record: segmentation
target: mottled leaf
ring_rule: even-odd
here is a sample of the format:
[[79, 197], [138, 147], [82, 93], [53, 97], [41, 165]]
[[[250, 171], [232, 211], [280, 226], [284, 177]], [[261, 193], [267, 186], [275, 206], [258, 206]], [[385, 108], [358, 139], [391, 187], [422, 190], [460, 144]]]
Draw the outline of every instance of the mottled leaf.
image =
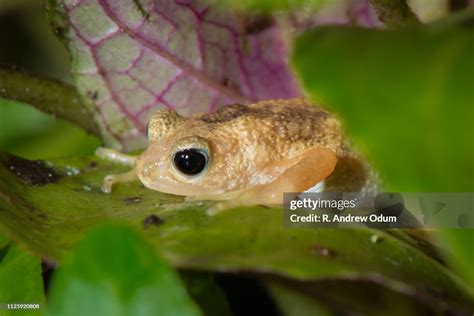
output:
[[182, 197], [164, 194], [147, 189], [135, 182], [118, 185], [110, 195], [99, 191], [104, 175], [124, 172], [126, 168], [90, 158], [59, 160], [48, 163], [26, 161], [3, 154], [0, 166], [0, 230], [15, 240], [26, 245], [40, 255], [61, 261], [68, 256], [70, 250], [86, 231], [99, 223], [114, 219], [124, 221], [140, 229], [152, 244], [154, 250], [175, 267], [227, 272], [243, 271], [277, 275], [298, 280], [344, 279], [351, 280], [367, 280], [414, 298], [422, 297], [435, 304], [434, 309], [442, 311], [447, 309], [464, 310], [474, 306], [462, 283], [444, 266], [418, 249], [416, 245], [382, 231], [367, 229], [354, 230], [346, 229], [288, 229], [283, 226], [283, 212], [281, 208], [250, 207], [231, 210], [216, 216], [205, 215], [210, 202], [184, 202]]
[[211, 111], [222, 105], [237, 102], [248, 102], [262, 99], [294, 97], [299, 94], [292, 73], [287, 64], [284, 37], [272, 19], [268, 19], [258, 28], [251, 27], [264, 17], [251, 18], [228, 11], [214, 9], [204, 1], [190, 1], [176, 0], [172, 1], [94, 0], [56, 0], [50, 5], [57, 32], [65, 38], [72, 56], [72, 70], [78, 89], [87, 103], [96, 113], [96, 118], [107, 144], [127, 150], [142, 148], [145, 144], [145, 128], [152, 111], [158, 108], [170, 108], [178, 110], [182, 114]]

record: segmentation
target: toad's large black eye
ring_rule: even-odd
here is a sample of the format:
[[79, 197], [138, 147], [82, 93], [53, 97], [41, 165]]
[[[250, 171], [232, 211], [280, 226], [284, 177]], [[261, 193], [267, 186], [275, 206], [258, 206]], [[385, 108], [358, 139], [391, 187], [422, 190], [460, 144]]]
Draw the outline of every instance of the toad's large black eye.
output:
[[175, 153], [173, 157], [173, 161], [176, 168], [183, 173], [187, 175], [197, 175], [201, 173], [206, 167], [208, 163], [208, 156], [207, 151], [202, 149], [190, 148], [188, 149], [183, 149]]

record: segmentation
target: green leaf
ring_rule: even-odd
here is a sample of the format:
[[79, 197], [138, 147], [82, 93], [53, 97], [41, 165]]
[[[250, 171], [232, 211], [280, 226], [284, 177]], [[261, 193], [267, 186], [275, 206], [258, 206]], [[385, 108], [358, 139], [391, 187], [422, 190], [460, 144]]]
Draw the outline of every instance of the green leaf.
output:
[[178, 315], [189, 316], [200, 315], [198, 308], [189, 298], [184, 287], [176, 273], [164, 262], [155, 255], [151, 248], [138, 233], [129, 228], [115, 225], [107, 225], [93, 231], [78, 244], [73, 256], [56, 273], [53, 280], [50, 299], [48, 303], [48, 315]]
[[[43, 315], [45, 298], [43, 292], [43, 284], [41, 274], [40, 259], [24, 251], [17, 246], [2, 238], [0, 241], [0, 296], [1, 316], [16, 315]], [[17, 309], [6, 309], [6, 304], [39, 304], [40, 309], [27, 309], [23, 310]]]
[[466, 136], [472, 134], [474, 111], [473, 101], [474, 97], [474, 33], [468, 25], [468, 16], [464, 18], [453, 17], [456, 23], [443, 22], [439, 24], [422, 27], [391, 31], [341, 27], [321, 27], [300, 37], [296, 42], [292, 61], [306, 90], [315, 102], [325, 104], [339, 112], [347, 124], [348, 132], [375, 163], [390, 189], [404, 191], [474, 191], [473, 165], [474, 157], [472, 137]]
[[85, 130], [95, 135], [100, 135], [99, 131], [94, 122], [92, 112], [83, 105], [80, 96], [74, 88], [64, 83], [54, 80], [42, 78], [26, 73], [13, 70], [0, 68], [0, 98], [8, 99], [17, 101], [32, 105], [40, 110], [71, 122], [81, 127]]
[[[112, 220], [125, 221], [143, 232], [155, 251], [174, 267], [224, 272], [235, 272], [244, 271], [256, 274], [265, 273], [303, 281], [315, 281], [327, 279], [344, 279], [374, 282], [399, 293], [415, 297], [428, 297], [436, 310], [442, 310], [447, 306], [455, 310], [474, 308], [474, 304], [463, 283], [448, 269], [419, 249], [415, 243], [408, 243], [402, 238], [383, 231], [368, 229], [288, 229], [283, 226], [283, 212], [281, 208], [249, 207], [230, 210], [215, 216], [206, 216], [206, 209], [213, 204], [209, 202], [184, 202], [182, 197], [170, 195], [146, 189], [137, 182], [116, 185], [112, 194], [101, 193], [100, 188], [104, 175], [125, 172], [126, 168], [93, 158], [81, 158], [35, 163], [6, 155], [0, 157], [0, 230], [13, 239], [20, 241], [40, 255], [61, 261], [68, 257], [71, 249], [86, 231], [99, 223]], [[373, 242], [372, 235], [378, 235], [377, 242]]]
[[471, 292], [474, 296], [474, 253], [473, 249], [474, 241], [474, 229], [443, 229], [438, 231], [438, 236], [442, 245], [444, 245], [445, 253], [447, 259], [457, 270], [471, 286]]

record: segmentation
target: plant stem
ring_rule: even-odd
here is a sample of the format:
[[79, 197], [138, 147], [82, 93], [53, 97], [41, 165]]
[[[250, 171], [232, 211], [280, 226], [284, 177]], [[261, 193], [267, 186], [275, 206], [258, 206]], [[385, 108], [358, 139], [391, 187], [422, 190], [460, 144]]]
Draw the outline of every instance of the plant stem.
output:
[[65, 83], [55, 80], [42, 78], [24, 72], [8, 69], [0, 69], [0, 98], [9, 99], [29, 104], [44, 112], [49, 113], [78, 125], [89, 133], [100, 136], [99, 130], [95, 123], [93, 114], [82, 102], [80, 96], [73, 87]]

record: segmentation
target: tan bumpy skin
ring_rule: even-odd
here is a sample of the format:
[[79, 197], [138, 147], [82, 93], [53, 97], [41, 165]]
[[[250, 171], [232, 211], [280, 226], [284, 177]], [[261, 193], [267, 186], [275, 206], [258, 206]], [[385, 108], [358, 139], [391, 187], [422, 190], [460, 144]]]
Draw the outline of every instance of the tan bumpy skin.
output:
[[[289, 99], [285, 100], [269, 100], [248, 105], [232, 104], [210, 114], [200, 114], [185, 118], [170, 110], [158, 110], [151, 118], [148, 128], [149, 147], [135, 160], [107, 149], [99, 149], [98, 156], [135, 165], [136, 175], [133, 171], [123, 175], [106, 177], [103, 188], [105, 192], [110, 192], [112, 184], [133, 179], [137, 176], [147, 188], [173, 194], [186, 196], [190, 199], [215, 200], [221, 201], [212, 211], [217, 212], [234, 206], [259, 204], [270, 205], [283, 203], [283, 192], [301, 192], [317, 186], [318, 190], [345, 191], [357, 192], [370, 189], [374, 186], [373, 175], [367, 165], [349, 149], [345, 140], [340, 122], [335, 116], [303, 99]], [[205, 169], [197, 175], [190, 176], [182, 173], [176, 166], [173, 159], [174, 155], [181, 150], [192, 148], [207, 153], [208, 159]]]

